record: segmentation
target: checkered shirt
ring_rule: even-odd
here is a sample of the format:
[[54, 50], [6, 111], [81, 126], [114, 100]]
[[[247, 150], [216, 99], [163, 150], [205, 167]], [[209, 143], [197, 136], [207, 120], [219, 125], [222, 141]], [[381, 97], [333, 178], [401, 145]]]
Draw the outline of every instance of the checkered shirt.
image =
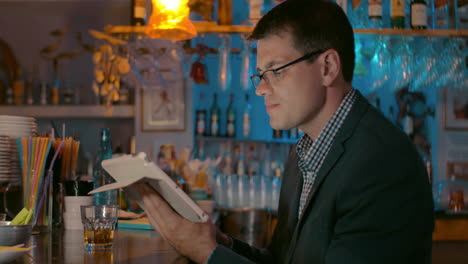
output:
[[352, 89], [345, 97], [336, 111], [327, 123], [324, 129], [323, 129], [315, 142], [305, 133], [297, 145], [297, 153], [299, 157], [298, 165], [302, 173], [304, 180], [300, 199], [299, 214], [300, 218], [309, 194], [311, 191], [317, 174], [331, 147], [335, 136], [353, 105], [357, 94], [355, 89]]

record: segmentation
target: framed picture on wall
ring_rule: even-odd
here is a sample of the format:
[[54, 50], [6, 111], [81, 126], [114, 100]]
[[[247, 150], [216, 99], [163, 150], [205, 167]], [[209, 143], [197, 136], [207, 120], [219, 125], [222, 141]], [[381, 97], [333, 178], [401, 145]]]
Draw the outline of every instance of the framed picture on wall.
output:
[[444, 93], [444, 125], [445, 129], [450, 130], [468, 130], [468, 92], [459, 91], [447, 90]]
[[185, 83], [183, 78], [177, 78], [178, 74], [168, 68], [167, 70], [160, 70], [158, 74], [158, 85], [141, 90], [141, 112], [142, 116], [141, 121], [142, 131], [148, 132], [155, 131], [183, 131], [185, 127]]

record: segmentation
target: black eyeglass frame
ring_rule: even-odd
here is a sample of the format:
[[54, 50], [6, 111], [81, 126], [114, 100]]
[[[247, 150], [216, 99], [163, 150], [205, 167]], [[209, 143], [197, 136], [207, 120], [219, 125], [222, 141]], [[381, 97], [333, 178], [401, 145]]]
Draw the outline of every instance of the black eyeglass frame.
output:
[[[314, 56], [320, 54], [324, 52], [326, 50], [318, 50], [305, 54], [305, 55], [286, 64], [274, 69], [270, 69], [266, 70], [262, 73], [261, 74], [257, 74], [250, 76], [251, 81], [255, 89], [256, 87], [257, 89], [258, 84], [260, 84], [261, 80], [263, 80], [263, 77], [266, 73], [271, 71], [272, 72], [276, 75], [277, 74], [276, 72], [290, 66], [302, 61], [305, 60], [309, 59]], [[256, 78], [260, 78], [258, 79], [260, 80], [256, 86], [254, 79]]]

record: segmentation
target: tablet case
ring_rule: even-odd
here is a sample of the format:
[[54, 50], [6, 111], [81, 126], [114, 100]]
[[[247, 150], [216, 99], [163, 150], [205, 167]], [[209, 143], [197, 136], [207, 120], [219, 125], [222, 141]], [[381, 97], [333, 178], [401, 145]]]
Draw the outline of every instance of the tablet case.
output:
[[186, 219], [192, 222], [206, 222], [209, 218], [207, 214], [202, 210], [199, 207], [170, 177], [155, 164], [147, 159], [145, 153], [142, 152], [136, 155], [126, 155], [111, 159], [102, 161], [102, 166], [117, 182], [102, 186], [90, 192], [90, 194], [116, 189], [123, 188], [129, 199], [135, 200], [138, 204], [144, 208], [137, 191], [133, 186], [134, 183], [141, 182], [146, 182], [156, 190], [168, 203], [175, 211]]

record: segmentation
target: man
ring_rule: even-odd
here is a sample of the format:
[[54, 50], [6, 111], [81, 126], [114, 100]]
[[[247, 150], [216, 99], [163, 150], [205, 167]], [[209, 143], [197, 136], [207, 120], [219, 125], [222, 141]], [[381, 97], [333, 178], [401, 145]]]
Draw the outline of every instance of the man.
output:
[[179, 216], [153, 191], [145, 185], [139, 186], [146, 209], [152, 224], [180, 253], [199, 263], [316, 263], [339, 264], [344, 263], [375, 264], [431, 263], [431, 234], [433, 227], [433, 205], [430, 185], [424, 166], [409, 139], [373, 108], [359, 92], [351, 87], [355, 56], [353, 31], [344, 13], [336, 4], [324, 1], [288, 0], [274, 8], [259, 21], [250, 38], [258, 41], [257, 57], [258, 75], [252, 76], [257, 95], [263, 96], [272, 128], [279, 129], [301, 128], [305, 134], [290, 153], [284, 175], [278, 213], [278, 222], [269, 249], [259, 250], [221, 233], [210, 223], [196, 224], [186, 221]]

